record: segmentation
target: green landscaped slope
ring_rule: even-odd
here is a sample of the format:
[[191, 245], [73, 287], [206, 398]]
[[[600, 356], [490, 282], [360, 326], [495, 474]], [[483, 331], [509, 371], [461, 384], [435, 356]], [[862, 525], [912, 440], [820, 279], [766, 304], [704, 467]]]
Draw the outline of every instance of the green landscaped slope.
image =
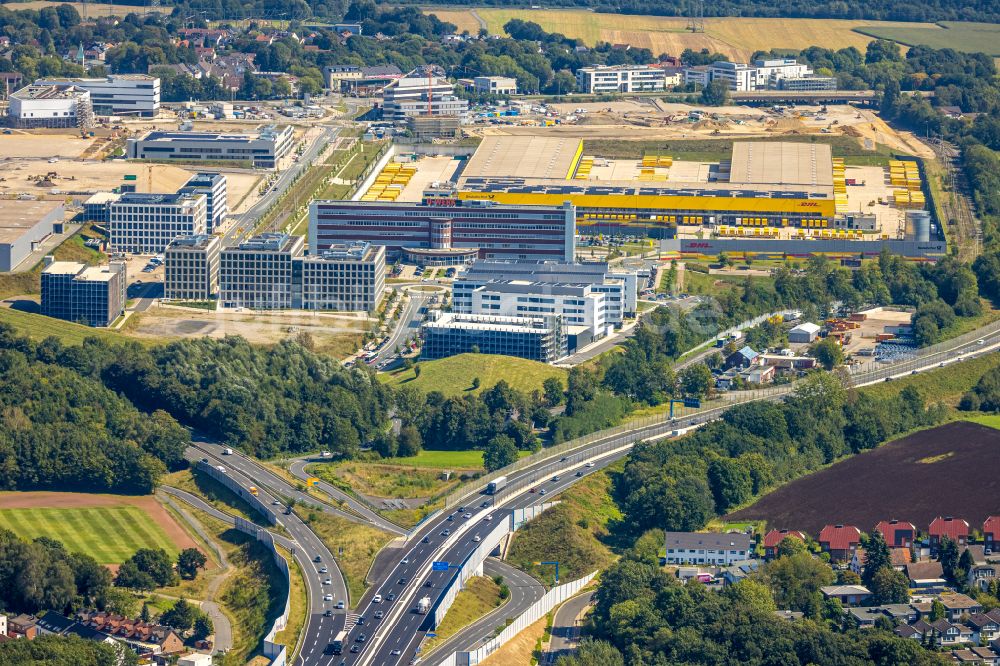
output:
[[118, 507], [0, 509], [0, 526], [12, 531], [22, 538], [31, 539], [44, 536], [61, 541], [70, 552], [79, 552], [93, 556], [98, 562], [108, 564], [122, 562], [130, 557], [140, 548], [162, 548], [173, 556], [177, 555], [178, 549], [163, 530], [143, 510], [133, 506], [116, 506]]
[[970, 53], [982, 52], [994, 56], [1000, 56], [1000, 24], [944, 21], [939, 23], [922, 26], [866, 26], [855, 28], [856, 32], [878, 38], [896, 41], [907, 46], [921, 45], [937, 49], [949, 48]]
[[[449, 358], [419, 362], [420, 371], [418, 377], [414, 369], [404, 370], [380, 376], [385, 382], [395, 386], [412, 386], [426, 392], [434, 390], [440, 391], [447, 396], [460, 395], [468, 392], [477, 393], [492, 387], [502, 379], [514, 388], [527, 393], [542, 389], [543, 382], [550, 377], [556, 377], [565, 383], [566, 371], [546, 364], [508, 356], [481, 354], [461, 354]], [[474, 378], [479, 378], [479, 389], [472, 389]]]

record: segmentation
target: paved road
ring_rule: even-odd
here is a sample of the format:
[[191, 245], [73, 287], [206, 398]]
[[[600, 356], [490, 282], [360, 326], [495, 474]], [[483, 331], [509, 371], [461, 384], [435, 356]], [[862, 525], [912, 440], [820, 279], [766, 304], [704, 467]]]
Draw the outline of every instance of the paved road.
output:
[[312, 141], [297, 161], [280, 173], [276, 181], [262, 197], [243, 213], [233, 214], [229, 223], [229, 227], [222, 237], [223, 248], [239, 243], [242, 237], [252, 232], [259, 219], [274, 202], [279, 197], [289, 188], [294, 180], [316, 157], [322, 145], [334, 139], [340, 130], [340, 127], [324, 127], [322, 132]]
[[419, 331], [420, 324], [425, 312], [425, 305], [432, 297], [434, 293], [408, 290], [409, 300], [397, 322], [396, 326], [389, 338], [382, 346], [373, 364], [377, 364], [389, 359], [395, 355], [397, 347], [402, 348], [404, 341], [416, 335]]
[[494, 637], [498, 628], [505, 627], [507, 619], [517, 618], [545, 594], [545, 587], [538, 581], [529, 575], [500, 560], [490, 557], [484, 563], [484, 576], [503, 576], [504, 582], [512, 592], [508, 602], [464, 628], [446, 641], [440, 644], [426, 660], [428, 664], [435, 665], [439, 664], [456, 651], [473, 649]]
[[[357, 499], [353, 496], [320, 479], [315, 487], [339, 501], [343, 502], [362, 518], [373, 525], [387, 531], [400, 536], [407, 535], [408, 531], [383, 517], [375, 511], [367, 504]], [[307, 458], [292, 461], [289, 468], [290, 474], [304, 480], [313, 476], [304, 469], [308, 464], [319, 462], [328, 462], [329, 458]], [[314, 498], [310, 497], [310, 502], [316, 502]], [[352, 518], [357, 521], [357, 516]]]
[[590, 606], [594, 592], [586, 592], [568, 600], [558, 609], [553, 619], [552, 636], [549, 648], [545, 656], [545, 663], [553, 664], [559, 656], [571, 654], [577, 649], [580, 639], [581, 627], [577, 620], [586, 607]]
[[[328, 642], [344, 627], [346, 610], [338, 610], [333, 606], [340, 601], [349, 602], [348, 591], [342, 574], [331, 552], [313, 531], [294, 514], [278, 513], [278, 524], [287, 531], [288, 537], [278, 542], [288, 548], [301, 568], [309, 599], [309, 613], [301, 638], [301, 649], [296, 663], [302, 666], [314, 666], [332, 664], [334, 658], [323, 654]], [[236, 456], [223, 456], [212, 453], [209, 448], [201, 445], [189, 447], [186, 454], [189, 460], [196, 461], [207, 459], [211, 465], [225, 467], [227, 475], [238, 482], [245, 491], [252, 485], [257, 487], [261, 501], [273, 505], [277, 513], [284, 501], [268, 490], [267, 486], [256, 477], [247, 475], [235, 466]], [[259, 474], [263, 468], [257, 464], [250, 472]], [[321, 573], [320, 568], [328, 568], [327, 573]]]
[[[391, 591], [401, 593], [430, 580], [434, 587], [418, 589], [419, 595], [428, 594], [436, 602], [451, 574], [444, 572], [431, 572], [417, 581], [412, 578], [428, 567], [430, 559], [462, 562], [478, 544], [473, 542], [473, 535], [489, 528], [493, 524], [483, 518], [465, 532], [447, 552], [441, 553], [439, 548], [434, 548], [434, 541], [441, 541], [439, 530], [459, 522], [447, 523], [447, 515], [440, 515], [423, 527], [420, 535], [428, 534], [430, 544], [419, 543], [413, 548], [403, 550], [405, 555], [383, 584], [372, 588], [384, 595]], [[667, 436], [671, 431], [697, 426], [719, 417], [732, 403], [669, 421], [665, 419], [624, 433], [614, 433], [594, 441], [557, 463], [550, 459], [508, 476], [509, 487], [516, 488], [527, 478], [533, 480], [548, 469], [570, 467], [593, 456], [595, 450], [623, 447], [642, 439]], [[987, 334], [938, 346], [921, 357], [888, 366], [873, 366], [870, 370], [854, 372], [850, 378], [855, 386], [870, 384], [991, 352], [1000, 346], [1000, 331], [993, 330]], [[412, 657], [426, 630], [426, 616], [416, 614], [411, 607], [389, 616], [385, 627], [376, 627], [375, 646], [351, 663], [371, 664], [379, 666], [404, 663]], [[526, 493], [513, 498], [494, 510], [494, 518], [502, 519], [508, 510], [538, 503], [537, 495]], [[584, 474], [600, 468], [627, 454], [629, 450], [625, 449], [594, 460], [596, 468], [583, 468]], [[555, 495], [576, 480], [576, 476], [569, 475], [556, 483], [545, 485], [550, 494]], [[754, 392], [751, 399], [781, 400], [788, 392]], [[408, 603], [419, 596], [411, 592], [402, 599]], [[396, 583], [397, 576], [406, 578], [406, 585]]]
[[[224, 455], [224, 445], [198, 438], [193, 441], [193, 446], [213, 456], [225, 458], [225, 466], [238, 470], [248, 477], [254, 479], [258, 486], [267, 488], [284, 499], [294, 499], [298, 502], [319, 507], [325, 512], [331, 513], [355, 522], [367, 523], [399, 535], [405, 534], [406, 530], [383, 518], [350, 496], [323, 482], [322, 489], [336, 499], [342, 500], [350, 507], [351, 512], [325, 503], [313, 496], [300, 491], [288, 481], [239, 451], [229, 455]], [[301, 460], [292, 464], [296, 471], [291, 472], [303, 479], [310, 477], [302, 470], [309, 460]]]

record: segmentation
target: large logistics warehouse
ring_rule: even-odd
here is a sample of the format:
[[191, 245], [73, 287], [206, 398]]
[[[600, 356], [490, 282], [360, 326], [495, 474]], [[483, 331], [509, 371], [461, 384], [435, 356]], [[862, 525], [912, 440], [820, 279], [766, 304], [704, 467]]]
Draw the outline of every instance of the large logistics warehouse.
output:
[[64, 206], [60, 201], [30, 200], [0, 200], [0, 272], [10, 272], [22, 263], [41, 242], [53, 233], [63, 233]]
[[832, 155], [828, 144], [769, 142], [736, 142], [731, 162], [720, 164], [704, 182], [678, 181], [669, 185], [661, 180], [600, 180], [579, 177], [585, 166], [583, 141], [576, 139], [524, 136], [487, 136], [462, 172], [457, 189], [462, 200], [485, 200], [507, 204], [530, 205], [558, 205], [567, 200], [578, 207], [581, 231], [596, 225], [608, 232], [625, 230], [630, 227], [645, 227], [656, 237], [655, 229], [672, 229], [682, 225], [723, 225], [769, 227], [833, 228], [836, 211]]

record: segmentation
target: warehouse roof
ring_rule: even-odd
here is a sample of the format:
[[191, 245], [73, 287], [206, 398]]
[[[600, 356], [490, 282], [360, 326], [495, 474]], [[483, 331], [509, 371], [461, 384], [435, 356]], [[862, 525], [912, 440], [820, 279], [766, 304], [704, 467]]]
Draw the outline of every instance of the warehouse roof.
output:
[[811, 334], [815, 334], [819, 332], [821, 327], [814, 323], [809, 322], [805, 322], [794, 327], [791, 331], [794, 332], [805, 332]]
[[730, 180], [733, 184], [805, 185], [820, 186], [833, 186], [832, 158], [831, 147], [825, 144], [756, 141], [758, 142], [734, 142], [733, 147]]
[[486, 136], [482, 141], [463, 172], [463, 178], [516, 176], [526, 178], [549, 178], [566, 180], [569, 172], [580, 152], [582, 140], [576, 138], [567, 138], [536, 136]]
[[0, 200], [0, 243], [10, 243], [15, 242], [44, 218], [63, 206], [60, 201], [34, 200]]

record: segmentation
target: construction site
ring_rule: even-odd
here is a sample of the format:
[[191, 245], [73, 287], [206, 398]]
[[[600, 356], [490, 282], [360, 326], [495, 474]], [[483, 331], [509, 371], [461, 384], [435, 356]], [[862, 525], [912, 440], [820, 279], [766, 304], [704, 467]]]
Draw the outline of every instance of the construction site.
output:
[[416, 202], [428, 188], [453, 187], [458, 200], [518, 205], [560, 205], [568, 201], [577, 207], [577, 233], [584, 236], [637, 236], [669, 241], [669, 246], [686, 253], [712, 255], [721, 252], [745, 252], [780, 255], [813, 253], [877, 254], [884, 244], [905, 256], [932, 256], [945, 252], [944, 241], [928, 210], [920, 164], [914, 159], [886, 159], [883, 164], [849, 164], [844, 157], [835, 156], [829, 143], [797, 141], [733, 141], [727, 158], [714, 160], [678, 159], [663, 151], [646, 151], [637, 159], [608, 158], [590, 150], [586, 140], [537, 131], [531, 135], [486, 135], [468, 156], [398, 154], [360, 197], [362, 201]]

